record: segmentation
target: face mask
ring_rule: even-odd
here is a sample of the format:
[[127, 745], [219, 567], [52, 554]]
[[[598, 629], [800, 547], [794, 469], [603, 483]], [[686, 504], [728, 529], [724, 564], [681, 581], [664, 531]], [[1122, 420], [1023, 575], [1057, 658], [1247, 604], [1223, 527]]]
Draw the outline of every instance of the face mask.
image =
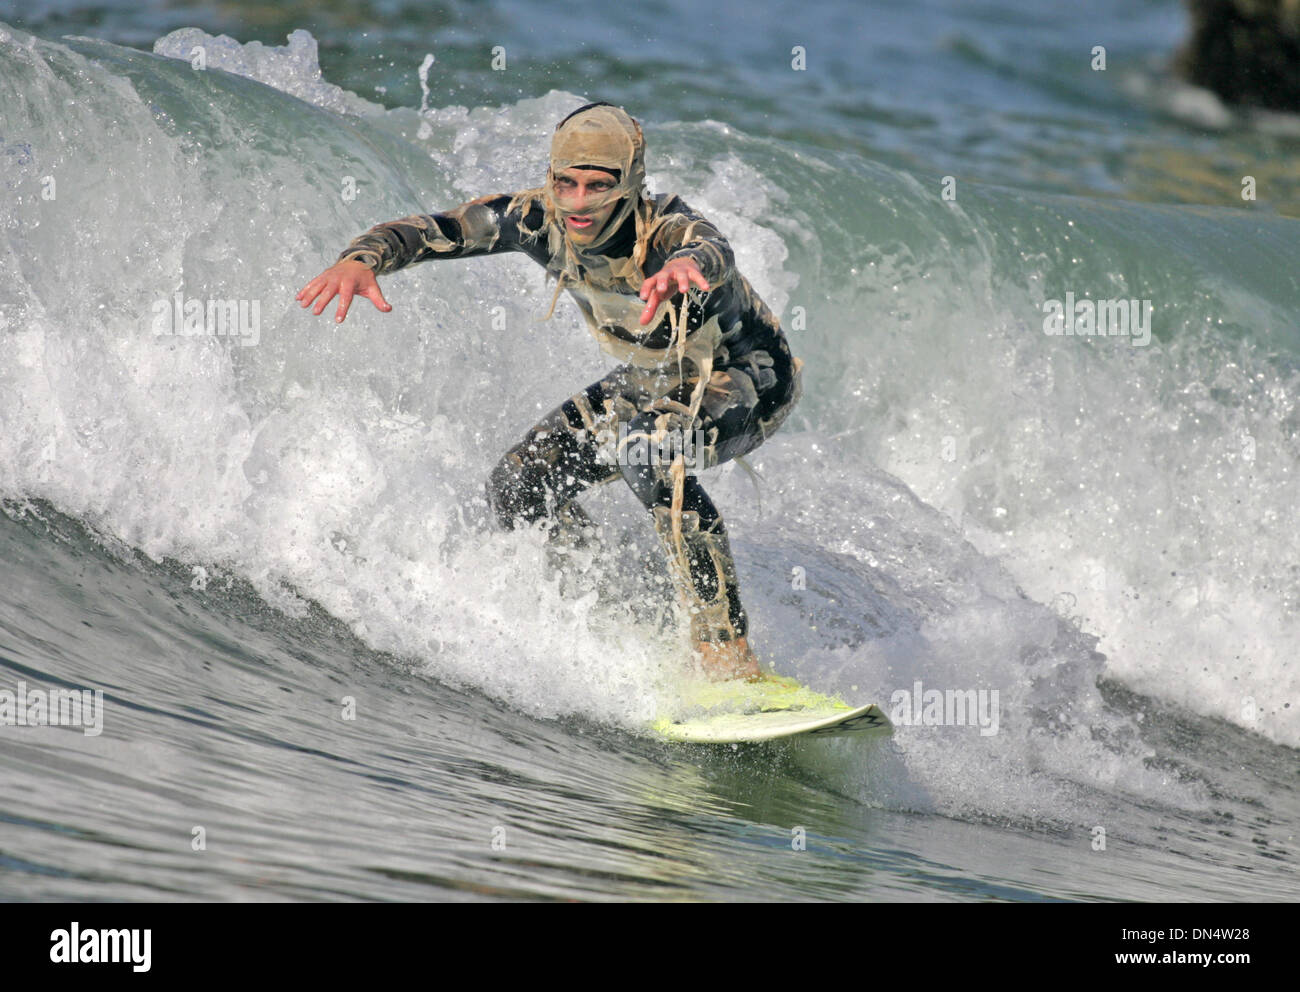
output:
[[[594, 240], [582, 244], [582, 250], [589, 251], [603, 245], [619, 230], [626, 219], [635, 209], [644, 192], [644, 141], [639, 124], [621, 109], [606, 105], [599, 105], [575, 113], [561, 123], [553, 136], [545, 193], [549, 208], [562, 224], [566, 218], [575, 214], [587, 214], [617, 200], [621, 202]], [[617, 170], [620, 180], [605, 194], [587, 198], [581, 210], [566, 209], [560, 206], [556, 197], [555, 178], [564, 169], [585, 167]]]

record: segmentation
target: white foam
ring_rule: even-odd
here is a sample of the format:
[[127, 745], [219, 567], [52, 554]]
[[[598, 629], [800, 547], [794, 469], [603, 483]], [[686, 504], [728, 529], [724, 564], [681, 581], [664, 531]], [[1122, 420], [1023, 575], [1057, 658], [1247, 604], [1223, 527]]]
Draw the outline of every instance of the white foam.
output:
[[[903, 273], [906, 312], [876, 312], [874, 302], [853, 318], [877, 326], [900, 325], [898, 333], [876, 335], [844, 364], [852, 370], [844, 385], [895, 412], [871, 423], [860, 412], [849, 420], [864, 456], [902, 478], [925, 501], [945, 511], [981, 551], [1006, 565], [1028, 595], [1098, 636], [1108, 675], [1138, 691], [1294, 745], [1300, 744], [1300, 674], [1293, 662], [1300, 639], [1300, 545], [1291, 524], [1300, 454], [1289, 435], [1300, 384], [1246, 338], [1226, 336], [1212, 320], [1170, 328], [1168, 314], [1156, 309], [1161, 335], [1143, 349], [1118, 338], [1048, 337], [1035, 317], [1050, 289], [995, 283], [984, 260], [972, 254], [948, 263], [965, 269], [923, 281]], [[1204, 310], [1249, 322], [1260, 340], [1275, 332], [1269, 310], [1227, 286], [1215, 286]]]
[[156, 54], [185, 61], [195, 66], [201, 64], [207, 69], [217, 69], [258, 81], [299, 98], [315, 106], [338, 112], [362, 115], [383, 113], [384, 108], [342, 88], [324, 81], [319, 64], [317, 41], [307, 30], [299, 29], [289, 33], [285, 46], [267, 46], [257, 41], [241, 43], [226, 35], [213, 36], [197, 28], [183, 28], [172, 32], [156, 41], [153, 49]]

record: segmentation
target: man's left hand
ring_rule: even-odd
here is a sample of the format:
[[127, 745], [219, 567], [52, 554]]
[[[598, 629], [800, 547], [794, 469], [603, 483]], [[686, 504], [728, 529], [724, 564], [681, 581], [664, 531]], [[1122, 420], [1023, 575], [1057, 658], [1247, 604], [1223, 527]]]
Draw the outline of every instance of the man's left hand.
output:
[[645, 279], [639, 293], [641, 299], [647, 300], [647, 304], [640, 317], [640, 323], [644, 325], [650, 322], [661, 301], [678, 293], [686, 293], [692, 282], [707, 293], [710, 288], [695, 261], [687, 258], [671, 260], [656, 274]]

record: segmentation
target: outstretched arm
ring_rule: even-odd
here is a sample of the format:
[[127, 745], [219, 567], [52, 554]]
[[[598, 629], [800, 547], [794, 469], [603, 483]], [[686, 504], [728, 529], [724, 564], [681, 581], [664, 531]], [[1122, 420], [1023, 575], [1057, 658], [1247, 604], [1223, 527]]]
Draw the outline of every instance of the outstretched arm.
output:
[[667, 255], [663, 268], [644, 280], [639, 296], [648, 301], [641, 317], [641, 324], [648, 323], [662, 300], [680, 292], [685, 293], [692, 284], [707, 292], [713, 287], [723, 284], [729, 277], [734, 266], [734, 254], [729, 244], [716, 227], [674, 195], [667, 205], [668, 215], [653, 236], [655, 247]]
[[375, 226], [352, 241], [340, 256], [340, 260], [364, 261], [376, 274], [384, 274], [430, 258], [455, 258], [486, 254], [515, 248], [518, 240], [517, 226], [505, 215], [510, 196], [490, 194], [441, 213], [415, 215]]
[[336, 322], [345, 320], [353, 295], [368, 297], [380, 311], [387, 312], [392, 309], [380, 291], [375, 277], [430, 258], [459, 258], [517, 249], [520, 242], [517, 211], [506, 213], [511, 196], [490, 194], [442, 213], [412, 216], [375, 226], [352, 241], [340, 256], [339, 261], [305, 286], [296, 297], [304, 308], [316, 302], [313, 312], [319, 315], [336, 294], [341, 297]]

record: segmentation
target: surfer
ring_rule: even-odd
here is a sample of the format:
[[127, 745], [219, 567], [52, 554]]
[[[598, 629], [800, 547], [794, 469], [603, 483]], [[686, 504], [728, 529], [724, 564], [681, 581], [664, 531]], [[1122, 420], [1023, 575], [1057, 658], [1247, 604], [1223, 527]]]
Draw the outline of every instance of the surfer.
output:
[[296, 298], [318, 316], [338, 294], [336, 321], [343, 321], [355, 296], [367, 297], [383, 313], [391, 310], [374, 278], [419, 261], [521, 251], [545, 267], [557, 284], [545, 319], [551, 319], [561, 289], [567, 288], [602, 349], [624, 363], [544, 416], [498, 463], [487, 484], [488, 502], [503, 527], [540, 524], [553, 540], [581, 547], [596, 531], [576, 497], [591, 486], [623, 478], [650, 513], [680, 600], [689, 612], [692, 639], [706, 674], [713, 679], [762, 677], [747, 639], [748, 627], [723, 519], [689, 468], [708, 468], [752, 451], [778, 428], [800, 397], [800, 360], [793, 357], [778, 321], [735, 267], [732, 249], [716, 228], [674, 194], [651, 195], [645, 187], [644, 140], [638, 123], [620, 108], [599, 101], [580, 107], [556, 125], [545, 185], [513, 194], [487, 195], [442, 213], [418, 215], [378, 225], [352, 241], [333, 266], [304, 286]]

